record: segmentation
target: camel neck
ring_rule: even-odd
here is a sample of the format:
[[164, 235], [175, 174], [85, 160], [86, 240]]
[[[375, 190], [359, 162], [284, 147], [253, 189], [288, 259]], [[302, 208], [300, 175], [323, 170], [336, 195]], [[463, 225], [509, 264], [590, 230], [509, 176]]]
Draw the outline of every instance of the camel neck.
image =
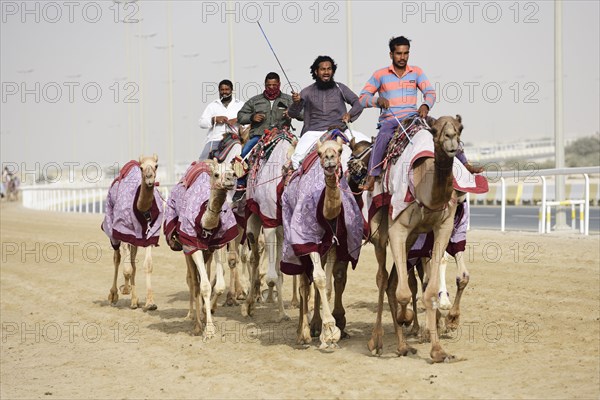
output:
[[341, 195], [337, 180], [336, 174], [332, 174], [334, 175], [325, 176], [325, 183], [326, 183], [324, 204], [323, 209], [323, 215], [325, 219], [330, 220], [337, 218], [341, 211]]
[[151, 209], [154, 196], [154, 186], [149, 187], [143, 182], [140, 187], [140, 193], [137, 201], [136, 208], [141, 212], [145, 212]]
[[217, 227], [220, 219], [220, 214], [224, 203], [226, 199], [227, 190], [223, 189], [211, 189], [207, 207], [206, 211], [202, 217], [201, 224], [203, 228], [207, 230], [211, 230]]

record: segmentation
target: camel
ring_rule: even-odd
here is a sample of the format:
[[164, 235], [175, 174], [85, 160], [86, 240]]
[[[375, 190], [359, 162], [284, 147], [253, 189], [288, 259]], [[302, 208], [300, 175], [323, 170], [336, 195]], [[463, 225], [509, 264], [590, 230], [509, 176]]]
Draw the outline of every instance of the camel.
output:
[[283, 166], [289, 158], [295, 145], [295, 136], [287, 130], [279, 130], [275, 128], [263, 136], [251, 154], [257, 155], [248, 179], [246, 205], [248, 214], [246, 229], [248, 243], [251, 249], [252, 255], [250, 259], [251, 268], [249, 292], [241, 308], [242, 316], [249, 317], [253, 315], [256, 298], [260, 291], [259, 256], [258, 238], [262, 227], [265, 239], [265, 251], [268, 262], [266, 281], [269, 287], [275, 286], [277, 290], [278, 317], [280, 321], [290, 319], [283, 306], [283, 278], [279, 266], [281, 255], [281, 247], [283, 240], [283, 230], [278, 212], [278, 185], [282, 177], [281, 171]]
[[130, 308], [135, 309], [139, 306], [136, 288], [136, 258], [138, 247], [145, 247], [145, 253], [143, 265], [146, 272], [146, 301], [143, 310], [156, 310], [151, 282], [153, 268], [151, 251], [153, 246], [158, 245], [158, 237], [162, 220], [162, 208], [163, 200], [155, 186], [156, 172], [158, 165], [158, 158], [155, 153], [152, 157], [141, 156], [138, 162], [132, 160], [124, 166], [120, 174], [111, 185], [106, 202], [106, 213], [102, 228], [111, 241], [114, 251], [113, 257], [114, 267], [113, 283], [108, 296], [108, 300], [111, 305], [116, 305], [118, 298], [117, 282], [119, 265], [121, 261], [120, 243], [125, 242], [129, 251], [130, 263], [124, 262], [123, 269], [125, 284], [120, 288], [122, 294], [131, 294]]
[[[177, 250], [175, 240], [180, 242], [184, 251], [187, 268], [186, 280], [190, 291], [190, 304], [187, 318], [195, 321], [193, 332], [196, 336], [204, 333], [204, 341], [213, 338], [216, 332], [212, 317], [214, 302], [212, 296], [212, 287], [207, 266], [210, 262], [215, 250], [234, 240], [238, 233], [237, 226], [232, 211], [226, 203], [227, 192], [235, 186], [236, 178], [229, 164], [215, 161], [193, 162], [182, 180], [172, 192], [167, 205], [167, 212], [164, 229], [167, 240], [172, 249]], [[223, 270], [217, 265], [217, 270], [215, 275], [216, 287], [224, 290]], [[202, 326], [205, 321], [205, 330]]]
[[[431, 127], [434, 148], [433, 155], [429, 152], [422, 152], [411, 161], [412, 171], [404, 171], [400, 162], [391, 166], [389, 189], [392, 194], [391, 204], [380, 208], [371, 220], [372, 241], [374, 245], [379, 266], [377, 276], [377, 283], [379, 291], [376, 321], [368, 347], [373, 355], [381, 355], [383, 347], [383, 333], [382, 322], [383, 294], [387, 293], [398, 343], [397, 352], [400, 357], [417, 351], [406, 343], [402, 328], [403, 324], [408, 325], [412, 322], [414, 313], [407, 307], [411, 297], [406, 266], [407, 260], [407, 253], [416, 239], [417, 234], [433, 231], [434, 241], [429, 282], [423, 295], [426, 312], [427, 327], [436, 327], [436, 310], [438, 302], [437, 290], [439, 286], [439, 266], [452, 232], [454, 217], [457, 205], [456, 195], [453, 186], [453, 160], [459, 148], [460, 137], [463, 127], [461, 118], [458, 114], [455, 118], [448, 116], [439, 118]], [[405, 208], [394, 207], [394, 195], [408, 174], [411, 180], [413, 201], [407, 203]], [[442, 362], [454, 358], [442, 349], [439, 339], [437, 329], [429, 329], [431, 348], [430, 355], [433, 362]], [[395, 265], [388, 276], [385, 263], [388, 238]], [[419, 136], [427, 140], [428, 131], [419, 131], [412, 140]]]
[[[363, 234], [362, 216], [353, 198], [346, 193], [342, 193], [342, 188], [348, 192], [346, 180], [337, 179], [341, 170], [342, 139], [338, 136], [337, 140], [326, 140], [317, 142], [316, 153], [310, 153], [290, 181], [282, 197], [282, 209], [285, 236], [283, 257], [281, 268], [285, 274], [300, 275], [300, 315], [297, 333], [297, 345], [309, 345], [313, 335], [320, 337], [320, 348], [336, 348], [346, 324], [345, 313], [342, 303], [342, 296], [346, 281], [348, 261], [352, 261], [354, 267], [357, 261]], [[315, 286], [315, 297], [314, 314], [311, 321], [309, 308], [310, 284], [314, 280]], [[335, 295], [334, 308], [332, 313], [328, 301], [331, 295], [331, 275], [335, 277]]]

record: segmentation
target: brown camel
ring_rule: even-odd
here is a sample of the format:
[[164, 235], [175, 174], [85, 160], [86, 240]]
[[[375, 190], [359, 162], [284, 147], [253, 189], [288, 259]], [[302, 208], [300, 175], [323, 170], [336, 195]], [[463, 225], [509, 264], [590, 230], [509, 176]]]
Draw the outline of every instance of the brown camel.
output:
[[[383, 294], [387, 293], [398, 342], [397, 353], [401, 356], [417, 352], [405, 342], [402, 325], [409, 325], [413, 318], [413, 311], [407, 307], [411, 297], [406, 266], [407, 262], [407, 253], [416, 239], [417, 234], [433, 231], [435, 244], [433, 250], [429, 283], [423, 296], [426, 312], [427, 327], [436, 327], [436, 309], [438, 301], [439, 275], [439, 265], [452, 232], [454, 216], [457, 204], [453, 183], [452, 169], [454, 157], [458, 150], [462, 129], [461, 118], [458, 114], [455, 118], [447, 116], [439, 118], [431, 127], [434, 145], [434, 157], [422, 157], [416, 160], [412, 166], [414, 188], [413, 193], [415, 200], [394, 219], [388, 216], [388, 207], [381, 207], [371, 221], [371, 229], [374, 233], [371, 239], [375, 247], [379, 267], [377, 275], [377, 283], [379, 291], [376, 322], [368, 346], [373, 355], [381, 354], [383, 347], [383, 331], [382, 324]], [[442, 362], [452, 358], [442, 348], [440, 344], [437, 329], [429, 329], [430, 339], [432, 345], [430, 355], [434, 362]], [[392, 252], [395, 266], [388, 275], [385, 263], [388, 238]], [[397, 177], [392, 174], [391, 181], [406, 179], [406, 175]]]

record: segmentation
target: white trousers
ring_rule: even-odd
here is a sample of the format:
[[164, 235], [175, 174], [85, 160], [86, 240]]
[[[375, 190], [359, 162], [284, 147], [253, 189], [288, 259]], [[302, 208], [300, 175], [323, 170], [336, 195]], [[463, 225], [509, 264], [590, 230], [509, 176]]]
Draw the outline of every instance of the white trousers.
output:
[[[294, 169], [297, 169], [308, 154], [310, 150], [317, 141], [326, 131], [306, 131], [299, 140], [295, 148], [294, 154], [292, 155], [291, 159]], [[343, 132], [348, 140], [352, 140], [354, 137], [356, 142], [365, 141], [370, 141], [372, 140], [362, 133], [355, 130], [350, 130], [348, 129]]]

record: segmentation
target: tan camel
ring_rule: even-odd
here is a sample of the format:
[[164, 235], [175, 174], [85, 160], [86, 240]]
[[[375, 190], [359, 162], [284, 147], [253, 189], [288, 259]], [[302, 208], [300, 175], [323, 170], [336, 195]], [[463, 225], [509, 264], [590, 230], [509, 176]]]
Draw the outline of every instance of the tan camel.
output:
[[[214, 249], [210, 249], [196, 251], [189, 255], [185, 255], [187, 267], [187, 280], [190, 291], [190, 309], [187, 317], [193, 319], [195, 302], [195, 323], [194, 332], [197, 336], [203, 332], [202, 323], [205, 318], [206, 324], [204, 335], [205, 340], [214, 337], [216, 330], [212, 320], [212, 314], [211, 309], [213, 305], [211, 301], [212, 287], [207, 266], [213, 255]], [[206, 209], [200, 220], [201, 228], [206, 231], [213, 231], [219, 224], [221, 211], [227, 196], [227, 192], [235, 187], [236, 178], [229, 163], [218, 163], [214, 161], [207, 161], [211, 166], [210, 195]], [[224, 283], [223, 270], [217, 268], [216, 275], [216, 287], [224, 289]]]
[[[151, 157], [140, 156], [139, 162], [141, 171], [142, 179], [140, 186], [140, 192], [135, 207], [137, 211], [143, 214], [149, 213], [154, 200], [154, 192], [156, 176], [156, 172], [158, 165], [158, 158], [156, 154]], [[121, 286], [121, 294], [127, 294], [131, 293], [131, 301], [130, 308], [135, 309], [138, 307], [138, 299], [135, 280], [136, 274], [136, 258], [138, 246], [127, 242], [130, 258], [130, 263], [124, 262], [123, 273], [125, 280], [125, 284]], [[157, 309], [154, 299], [151, 283], [151, 277], [153, 268], [152, 261], [151, 250], [153, 246], [147, 246], [145, 252], [143, 265], [146, 272], [146, 302], [143, 308], [145, 310], [153, 310]], [[117, 282], [119, 265], [121, 261], [121, 256], [120, 249], [118, 246], [114, 251], [113, 259], [114, 265], [114, 270], [113, 283], [108, 298], [110, 304], [115, 305], [118, 299]]]
[[[417, 352], [406, 343], [401, 325], [409, 325], [412, 321], [414, 312], [407, 307], [411, 298], [407, 270], [407, 253], [416, 239], [417, 234], [433, 231], [435, 243], [433, 248], [431, 273], [428, 285], [423, 296], [426, 312], [427, 327], [436, 327], [436, 309], [438, 302], [439, 274], [439, 266], [452, 232], [454, 216], [457, 204], [453, 184], [452, 168], [454, 157], [458, 150], [462, 129], [461, 118], [458, 114], [455, 118], [447, 116], [439, 118], [431, 127], [434, 145], [434, 157], [422, 157], [413, 164], [414, 201], [393, 220], [388, 220], [388, 207], [381, 207], [371, 221], [372, 238], [379, 266], [377, 277], [379, 292], [376, 322], [368, 346], [373, 355], [381, 354], [383, 347], [383, 331], [381, 318], [383, 306], [383, 294], [387, 293], [398, 342], [397, 353], [401, 356]], [[442, 362], [452, 358], [442, 348], [440, 344], [437, 329], [429, 329], [430, 339], [432, 345], [430, 355], [434, 362]], [[395, 265], [389, 276], [385, 264], [388, 237]], [[406, 176], [400, 177], [396, 176], [392, 179], [406, 179]]]
[[[336, 326], [336, 322], [327, 300], [331, 296], [327, 291], [327, 281], [331, 282], [331, 277], [336, 260], [336, 249], [334, 245], [328, 252], [325, 262], [326, 266], [323, 270], [322, 260], [318, 252], [310, 252], [310, 258], [313, 264], [313, 277], [316, 289], [313, 322], [317, 321], [321, 322], [320, 328], [311, 323], [313, 332], [320, 331], [321, 348], [336, 347], [341, 335], [341, 330]], [[317, 149], [324, 174], [325, 184], [325, 193], [322, 214], [326, 220], [334, 220], [339, 216], [342, 206], [341, 194], [338, 182], [337, 172], [340, 167], [343, 141], [339, 137], [337, 141], [329, 140], [322, 143], [317, 141]], [[309, 313], [310, 283], [306, 274], [300, 274], [300, 315], [297, 333], [297, 343], [302, 345], [309, 344], [312, 340], [309, 324]], [[341, 293], [336, 292], [336, 305], [341, 306]], [[318, 298], [323, 299], [322, 303], [321, 314], [318, 313], [320, 307], [316, 293], [320, 294]]]

